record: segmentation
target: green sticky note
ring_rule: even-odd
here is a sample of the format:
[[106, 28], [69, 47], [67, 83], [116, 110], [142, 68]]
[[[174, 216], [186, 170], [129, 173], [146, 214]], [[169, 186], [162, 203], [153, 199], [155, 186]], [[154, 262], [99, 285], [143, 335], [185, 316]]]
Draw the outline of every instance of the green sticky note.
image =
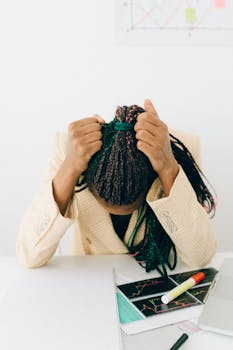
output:
[[187, 9], [186, 7], [185, 13], [186, 17], [186, 21], [190, 23], [194, 23], [197, 20], [196, 15], [196, 10], [194, 8], [188, 7]]
[[144, 318], [128, 300], [128, 299], [121, 294], [121, 293], [118, 292], [116, 293], [117, 297], [118, 309], [120, 321], [121, 324], [125, 324], [126, 323], [144, 319]]

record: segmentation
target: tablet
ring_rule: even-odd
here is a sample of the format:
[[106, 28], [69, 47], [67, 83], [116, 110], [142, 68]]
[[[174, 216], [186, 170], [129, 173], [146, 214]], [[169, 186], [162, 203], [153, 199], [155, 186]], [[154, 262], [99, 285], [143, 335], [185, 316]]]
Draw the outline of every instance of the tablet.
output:
[[233, 336], [233, 258], [226, 258], [221, 266], [219, 271], [213, 284], [205, 305], [200, 316], [198, 321], [199, 325], [202, 329], [219, 333]]

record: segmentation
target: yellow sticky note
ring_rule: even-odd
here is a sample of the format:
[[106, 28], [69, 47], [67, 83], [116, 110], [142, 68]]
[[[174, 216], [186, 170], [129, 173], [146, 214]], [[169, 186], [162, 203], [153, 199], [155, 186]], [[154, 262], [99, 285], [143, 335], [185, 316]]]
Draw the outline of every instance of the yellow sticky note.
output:
[[194, 23], [195, 22], [197, 18], [196, 17], [196, 10], [194, 8], [188, 7], [185, 11], [186, 21], [190, 23]]

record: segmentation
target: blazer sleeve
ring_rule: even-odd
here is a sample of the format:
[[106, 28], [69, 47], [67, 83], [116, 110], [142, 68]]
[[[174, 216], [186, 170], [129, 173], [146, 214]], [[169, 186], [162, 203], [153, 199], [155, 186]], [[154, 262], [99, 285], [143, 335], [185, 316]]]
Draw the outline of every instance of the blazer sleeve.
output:
[[[148, 203], [157, 216], [163, 227], [174, 243], [179, 257], [188, 265], [195, 268], [206, 265], [212, 258], [216, 251], [216, 237], [209, 217], [206, 211], [198, 201], [195, 192], [192, 187], [181, 166], [179, 172], [170, 191], [169, 196], [165, 197], [162, 196], [162, 186], [160, 180], [156, 179], [148, 193], [147, 198]], [[189, 148], [195, 160], [200, 163], [198, 138], [190, 135], [187, 143], [183, 140], [186, 145], [192, 145]]]
[[53, 194], [52, 181], [63, 161], [65, 157], [65, 147], [66, 139], [65, 134], [57, 134], [55, 138], [53, 155], [50, 161], [42, 183], [41, 189], [31, 205], [26, 212], [21, 222], [16, 247], [17, 255], [26, 267], [38, 267], [46, 264], [55, 252], [61, 238], [72, 223], [74, 214], [72, 206], [72, 199], [70, 202], [66, 214], [62, 216], [56, 203]]

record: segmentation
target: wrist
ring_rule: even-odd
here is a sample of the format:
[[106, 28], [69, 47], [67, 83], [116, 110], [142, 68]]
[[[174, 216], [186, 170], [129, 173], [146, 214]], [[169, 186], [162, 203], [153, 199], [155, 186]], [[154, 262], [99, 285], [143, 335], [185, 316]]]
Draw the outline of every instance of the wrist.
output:
[[66, 175], [67, 178], [74, 181], [74, 183], [76, 183], [82, 172], [78, 169], [76, 169], [74, 165], [66, 159], [65, 159], [62, 165], [63, 171]]
[[69, 202], [74, 192], [74, 188], [77, 182], [80, 175], [73, 167], [68, 164], [70, 163], [65, 160], [62, 164], [56, 175], [53, 179], [53, 195], [56, 202], [59, 208], [61, 214], [64, 215], [66, 211]]
[[161, 172], [158, 173], [158, 175], [162, 184], [165, 195], [166, 196], [168, 196], [170, 192], [170, 190], [179, 172], [179, 164], [178, 164], [175, 159], [174, 162], [168, 166], [164, 168]]
[[176, 176], [178, 173], [179, 169], [179, 165], [175, 159], [174, 160], [174, 161], [165, 166], [160, 170], [158, 174], [160, 178], [172, 177], [176, 177]]

